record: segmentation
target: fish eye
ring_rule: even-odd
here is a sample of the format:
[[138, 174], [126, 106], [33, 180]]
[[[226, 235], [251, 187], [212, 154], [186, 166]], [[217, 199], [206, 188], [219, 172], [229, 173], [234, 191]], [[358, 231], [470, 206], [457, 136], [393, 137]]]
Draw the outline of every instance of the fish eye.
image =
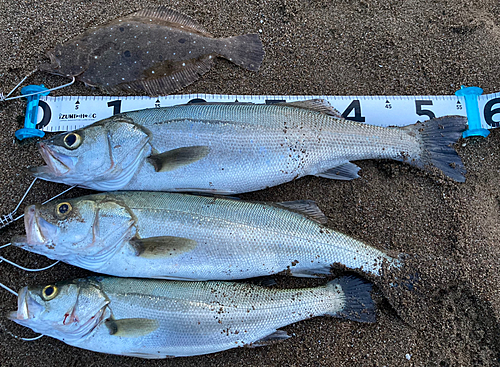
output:
[[76, 133], [72, 132], [73, 133], [68, 133], [64, 138], [64, 144], [66, 148], [71, 149], [75, 149], [79, 147], [81, 145], [82, 139], [80, 135]]
[[71, 204], [67, 202], [62, 202], [64, 203], [59, 203], [56, 208], [56, 213], [57, 211], [58, 216], [64, 216], [68, 214], [72, 209], [72, 208]]
[[42, 289], [42, 295], [43, 299], [47, 301], [51, 300], [56, 297], [56, 296], [58, 293], [58, 288], [54, 285], [49, 285]]

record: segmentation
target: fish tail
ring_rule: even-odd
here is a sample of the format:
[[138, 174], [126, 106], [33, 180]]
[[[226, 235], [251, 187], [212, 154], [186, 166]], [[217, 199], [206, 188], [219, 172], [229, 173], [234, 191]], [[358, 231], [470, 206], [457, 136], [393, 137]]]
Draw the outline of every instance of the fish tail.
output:
[[434, 167], [442, 171], [445, 175], [458, 182], [465, 182], [465, 176], [466, 170], [460, 157], [455, 150], [453, 145], [458, 141], [466, 127], [467, 119], [463, 116], [446, 116], [403, 127], [410, 134], [415, 134], [421, 145], [422, 151], [419, 159], [411, 160], [407, 160], [410, 164], [429, 171]]
[[257, 71], [261, 66], [265, 53], [263, 46], [258, 34], [247, 34], [245, 35], [237, 36], [221, 39], [220, 48], [219, 52], [221, 56], [238, 65], [250, 71]]
[[345, 276], [333, 280], [326, 285], [327, 290], [335, 293], [341, 299], [343, 306], [341, 310], [338, 309], [338, 303], [335, 308], [335, 309], [324, 314], [328, 315], [360, 322], [375, 322], [376, 318], [376, 311], [375, 304], [371, 296], [372, 284], [367, 281], [355, 276]]

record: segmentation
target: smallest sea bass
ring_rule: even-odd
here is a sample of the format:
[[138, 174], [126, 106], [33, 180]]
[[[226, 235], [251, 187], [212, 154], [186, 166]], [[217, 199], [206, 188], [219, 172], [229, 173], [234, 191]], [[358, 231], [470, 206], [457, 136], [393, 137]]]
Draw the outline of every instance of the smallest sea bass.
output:
[[11, 242], [16, 246], [96, 272], [115, 276], [185, 280], [232, 280], [271, 275], [288, 270], [294, 276], [314, 276], [318, 274], [330, 274], [331, 265], [338, 265], [376, 276], [382, 275], [383, 265], [399, 267], [399, 262], [377, 249], [324, 226], [326, 218], [312, 201], [299, 201], [270, 204], [231, 199], [158, 192], [117, 192], [92, 195], [27, 207], [25, 211], [26, 236], [15, 237]]
[[167, 8], [162, 7], [155, 9], [145, 9], [102, 25], [90, 29], [84, 33], [58, 46], [48, 54], [52, 63], [39, 66], [40, 70], [63, 76], [74, 77], [87, 85], [99, 87], [109, 93], [124, 91], [132, 93], [146, 93], [150, 95], [168, 94], [179, 90], [195, 81], [209, 70], [217, 56], [221, 56], [246, 69], [253, 71], [258, 70], [264, 57], [263, 47], [258, 35], [254, 34], [216, 39], [202, 26], [187, 16]]
[[375, 308], [371, 295], [371, 284], [354, 277], [344, 277], [331, 281], [325, 286], [314, 288], [278, 290], [248, 284], [217, 282], [174, 282], [170, 281], [104, 277], [94, 277], [58, 283], [42, 287], [25, 287], [19, 291], [17, 312], [11, 312], [9, 318], [19, 324], [30, 328], [34, 331], [61, 340], [70, 345], [97, 352], [145, 358], [160, 358], [208, 354], [242, 346], [260, 346], [270, 342], [289, 338], [286, 332], [276, 329], [305, 319], [325, 315], [365, 322], [375, 322]]

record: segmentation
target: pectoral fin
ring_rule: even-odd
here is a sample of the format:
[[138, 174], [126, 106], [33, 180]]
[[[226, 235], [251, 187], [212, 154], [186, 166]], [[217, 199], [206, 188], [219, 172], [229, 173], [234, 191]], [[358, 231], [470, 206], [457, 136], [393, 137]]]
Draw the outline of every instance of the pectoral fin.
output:
[[150, 163], [154, 166], [156, 172], [166, 172], [171, 171], [183, 166], [188, 165], [202, 159], [209, 154], [209, 146], [191, 146], [189, 147], [184, 147], [175, 149], [159, 154], [154, 154], [147, 158]]
[[274, 204], [280, 206], [293, 211], [300, 213], [321, 224], [326, 224], [328, 220], [324, 213], [321, 211], [314, 201], [310, 200], [296, 200], [298, 201], [279, 202]]
[[140, 238], [133, 238], [129, 243], [135, 250], [137, 256], [150, 259], [154, 259], [178, 256], [183, 253], [190, 251], [196, 247], [197, 241], [186, 238], [170, 236], [158, 236], [160, 237]]
[[122, 337], [139, 337], [147, 335], [156, 330], [160, 326], [157, 320], [148, 319], [144, 318], [131, 318], [129, 319], [123, 319], [115, 320], [109, 319], [105, 321], [105, 326], [108, 328], [110, 335]]
[[321, 173], [317, 174], [315, 176], [326, 178], [340, 180], [351, 180], [359, 177], [358, 172], [360, 169], [360, 167], [352, 163], [348, 162], [338, 166]]

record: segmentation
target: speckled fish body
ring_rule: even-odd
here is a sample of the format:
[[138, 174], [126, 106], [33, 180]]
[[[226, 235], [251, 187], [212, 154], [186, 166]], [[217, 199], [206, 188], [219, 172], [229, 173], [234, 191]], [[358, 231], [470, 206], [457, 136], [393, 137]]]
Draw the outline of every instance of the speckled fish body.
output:
[[246, 284], [218, 282], [179, 282], [139, 279], [95, 277], [40, 287], [25, 287], [19, 293], [17, 312], [10, 312], [10, 319], [35, 331], [61, 340], [70, 345], [98, 352], [146, 358], [160, 358], [206, 354], [244, 346], [257, 346], [288, 338], [287, 333], [276, 329], [314, 316], [329, 315], [364, 322], [375, 322], [374, 305], [370, 295], [371, 285], [357, 278], [347, 277], [336, 279], [324, 286], [315, 288], [279, 290]]
[[349, 161], [368, 159], [390, 159], [404, 161], [419, 167], [437, 166], [447, 175], [459, 181], [464, 181], [464, 168], [451, 143], [458, 139], [466, 121], [464, 117], [446, 117], [400, 128], [387, 128], [363, 124], [336, 117], [333, 109], [321, 99], [289, 104], [260, 105], [246, 104], [192, 104], [123, 113], [70, 133], [64, 133], [40, 143], [40, 149], [47, 166], [32, 169], [33, 173], [42, 179], [104, 191], [124, 190], [177, 191], [206, 192], [230, 194], [254, 191], [281, 184], [308, 175], [347, 180], [358, 177], [359, 167]]
[[209, 70], [217, 56], [221, 56], [249, 70], [255, 71], [259, 69], [264, 55], [263, 47], [258, 35], [254, 34], [216, 39], [199, 24], [187, 16], [172, 10], [161, 7], [157, 9], [146, 9], [114, 20], [106, 24], [94, 27], [80, 35], [58, 46], [48, 54], [52, 63], [43, 65], [39, 69], [63, 76], [74, 77], [90, 86], [97, 86], [110, 93], [122, 91], [135, 92], [145, 92], [151, 95], [168, 94], [178, 90], [192, 83]]
[[288, 270], [293, 276], [311, 276], [330, 273], [331, 266], [335, 265], [359, 270], [363, 273], [377, 276], [381, 274], [384, 261], [386, 266], [399, 266], [399, 262], [379, 250], [327, 227], [299, 212], [297, 208], [322, 221], [327, 219], [312, 202], [304, 201], [269, 204], [230, 199], [170, 193], [146, 192], [119, 192], [93, 195], [28, 207], [25, 213], [26, 237], [13, 238], [12, 243], [27, 250], [97, 272], [116, 276], [175, 279], [180, 280], [232, 280], [271, 275]]

